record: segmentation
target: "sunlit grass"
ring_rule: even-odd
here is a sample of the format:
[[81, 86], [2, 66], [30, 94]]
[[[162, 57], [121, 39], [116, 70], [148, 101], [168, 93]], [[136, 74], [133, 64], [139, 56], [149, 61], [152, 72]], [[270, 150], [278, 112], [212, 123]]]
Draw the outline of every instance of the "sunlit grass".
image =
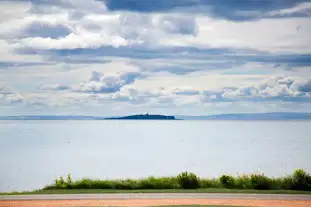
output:
[[72, 180], [69, 173], [66, 178], [61, 177], [55, 180], [53, 184], [46, 186], [42, 189], [29, 192], [22, 192], [0, 193], [0, 195], [27, 194], [70, 194], [93, 193], [262, 193], [285, 194], [311, 194], [311, 176], [306, 172], [300, 169], [295, 171], [292, 175], [276, 178], [268, 177], [262, 174], [241, 175], [236, 177], [229, 175], [223, 175], [219, 178], [214, 178], [210, 179], [206, 178], [200, 178], [192, 173], [181, 173], [180, 175], [172, 177], [150, 177], [143, 179], [130, 179], [108, 180], [91, 180], [93, 179]]
[[160, 190], [167, 189], [165, 190], [188, 189], [205, 189], [212, 188], [227, 189], [262, 190], [294, 190], [311, 191], [311, 177], [308, 173], [301, 169], [297, 169], [292, 175], [276, 178], [268, 177], [263, 174], [240, 175], [236, 177], [229, 175], [223, 175], [219, 178], [212, 179], [204, 178], [200, 178], [192, 173], [183, 172], [177, 176], [167, 177], [150, 177], [143, 179], [129, 179], [107, 180], [99, 180], [85, 179], [73, 181], [69, 173], [66, 178], [60, 177], [52, 184], [44, 187], [43, 190], [68, 189], [95, 189], [118, 190]]

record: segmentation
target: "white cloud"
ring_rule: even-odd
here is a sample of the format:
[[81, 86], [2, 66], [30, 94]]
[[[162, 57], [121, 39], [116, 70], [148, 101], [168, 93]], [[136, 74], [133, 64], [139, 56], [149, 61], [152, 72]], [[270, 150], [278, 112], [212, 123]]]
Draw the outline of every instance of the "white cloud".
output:
[[116, 47], [125, 46], [129, 45], [129, 42], [123, 38], [118, 36], [111, 36], [104, 34], [100, 34], [85, 32], [86, 33], [74, 34], [72, 33], [67, 36], [63, 38], [58, 39], [46, 38], [37, 37], [31, 38], [26, 38], [21, 41], [19, 47], [26, 47], [38, 49], [66, 49], [87, 48], [97, 48], [101, 46], [105, 46], [106, 45]]
[[[121, 13], [108, 13], [98, 14], [94, 13], [85, 16], [81, 19], [77, 20], [61, 18], [61, 21], [54, 21], [65, 14], [59, 14], [55, 17], [42, 15], [40, 18], [36, 18], [36, 21], [44, 22], [49, 19], [49, 24], [54, 23], [59, 25], [63, 24], [64, 27], [71, 28], [72, 32], [68, 36], [56, 39], [39, 37], [30, 37], [22, 39], [17, 46], [20, 47], [29, 47], [39, 49], [63, 49], [86, 48], [97, 48], [103, 46], [111, 46], [115, 47], [145, 44], [147, 46], [157, 42], [161, 38], [166, 38], [174, 34], [197, 35], [197, 28], [195, 20], [193, 17], [180, 15], [166, 15], [160, 14], [150, 15], [127, 12]], [[55, 19], [52, 23], [50, 19]], [[69, 18], [68, 14], [64, 17]]]
[[17, 103], [21, 103], [23, 101], [23, 97], [17, 93], [15, 93], [6, 87], [4, 85], [0, 84], [0, 105], [12, 104]]
[[[103, 46], [109, 46], [118, 47], [123, 46], [142, 45], [146, 47], [180, 46], [206, 48], [214, 47], [219, 48], [236, 48], [243, 49], [247, 48], [275, 53], [311, 53], [311, 47], [309, 43], [311, 41], [311, 22], [310, 18], [283, 18], [261, 19], [257, 21], [234, 22], [200, 15], [192, 16], [185, 13], [170, 13], [166, 14], [160, 13], [154, 13], [146, 14], [130, 12], [112, 12], [108, 11], [104, 3], [97, 1], [72, 0], [68, 1], [60, 1], [64, 6], [48, 14], [40, 13], [31, 13], [29, 9], [25, 11], [24, 16], [11, 16], [7, 15], [7, 21], [2, 21], [0, 35], [17, 35], [34, 22], [38, 22], [43, 24], [58, 25], [69, 29], [71, 33], [64, 37], [59, 38], [37, 37], [33, 36], [22, 39], [15, 39], [14, 47], [29, 47], [39, 49], [63, 49], [86, 48], [97, 48]], [[304, 3], [290, 9], [277, 11], [281, 14], [284, 14], [311, 9], [311, 3]], [[73, 18], [73, 12], [83, 12], [82, 18]], [[18, 8], [23, 8], [19, 4]]]
[[229, 101], [239, 101], [244, 100], [253, 101], [273, 100], [273, 99], [283, 101], [311, 101], [311, 89], [310, 84], [311, 80], [294, 77], [275, 76], [271, 76], [257, 84], [246, 87], [242, 87], [223, 92], [219, 94], [224, 100]]
[[141, 77], [142, 76], [140, 73], [134, 72], [121, 73], [115, 76], [105, 76], [104, 74], [100, 74], [96, 72], [93, 72], [92, 75], [91, 79], [87, 82], [81, 83], [77, 91], [81, 92], [92, 93], [114, 93], [120, 91], [120, 89], [126, 85], [129, 85], [135, 82], [135, 80]]
[[174, 34], [191, 35], [196, 36], [198, 31], [198, 29], [196, 24], [196, 20], [194, 17], [183, 15], [174, 15], [176, 16], [170, 15], [163, 15], [165, 16], [159, 15], [161, 16], [154, 16], [153, 19], [154, 26], [157, 28], [160, 28], [165, 32], [169, 34]]
[[1, 3], [0, 22], [0, 23], [3, 22], [7, 21], [9, 19], [16, 18], [20, 18], [24, 17], [25, 13], [27, 13], [31, 7], [31, 3], [26, 1], [16, 1], [2, 0]]
[[[299, 77], [279, 76], [271, 76], [261, 80], [249, 82], [244, 80], [244, 84], [237, 83], [233, 86], [230, 87], [226, 86], [218, 86], [218, 88], [204, 87], [195, 87], [194, 84], [186, 86], [182, 84], [178, 85], [168, 85], [162, 88], [158, 84], [158, 88], [143, 88], [136, 84], [133, 84], [124, 88], [113, 95], [116, 100], [132, 102], [134, 103], [141, 102], [152, 104], [160, 105], [165, 102], [174, 105], [181, 105], [190, 104], [189, 107], [193, 107], [198, 104], [202, 105], [207, 102], [217, 103], [224, 102], [279, 102], [311, 102], [311, 80]], [[143, 81], [148, 81], [148, 79], [144, 79]]]
[[43, 61], [43, 58], [41, 56], [37, 55], [27, 55], [15, 54], [14, 51], [14, 47], [6, 41], [0, 39], [0, 61], [7, 62], [25, 62], [23, 63], [32, 62], [39, 62]]
[[70, 89], [70, 87], [66, 85], [59, 84], [56, 84], [52, 85], [43, 85], [39, 88], [40, 90], [49, 91], [65, 91]]
[[289, 15], [298, 12], [311, 16], [311, 3], [309, 2], [303, 2], [305, 3], [301, 3], [291, 8], [282, 9], [280, 10], [276, 10], [268, 12], [268, 16], [283, 15]]
[[[262, 19], [257, 21], [237, 22], [231, 22], [227, 20], [219, 20], [208, 17], [202, 17], [197, 17], [196, 20], [198, 27], [198, 35], [194, 37], [192, 36], [175, 36], [175, 38], [163, 39], [159, 43], [168, 46], [194, 46], [202, 48], [216, 47], [217, 48], [237, 48], [244, 49], [246, 48], [275, 53], [311, 53], [311, 46], [307, 43], [311, 41], [311, 22], [310, 18]], [[296, 29], [299, 25], [300, 29], [298, 32]]]

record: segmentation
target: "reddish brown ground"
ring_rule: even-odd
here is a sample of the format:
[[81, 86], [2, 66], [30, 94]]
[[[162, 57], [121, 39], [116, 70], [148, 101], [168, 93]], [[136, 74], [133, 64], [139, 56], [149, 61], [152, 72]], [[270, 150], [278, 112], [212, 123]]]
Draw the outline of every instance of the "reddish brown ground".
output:
[[234, 200], [212, 199], [132, 199], [130, 200], [47, 200], [19, 201], [0, 201], [0, 207], [65, 207], [98, 206], [146, 206], [169, 205], [197, 204], [218, 205], [223, 205], [246, 206], [250, 206], [273, 207], [311, 207], [311, 201], [291, 200]]

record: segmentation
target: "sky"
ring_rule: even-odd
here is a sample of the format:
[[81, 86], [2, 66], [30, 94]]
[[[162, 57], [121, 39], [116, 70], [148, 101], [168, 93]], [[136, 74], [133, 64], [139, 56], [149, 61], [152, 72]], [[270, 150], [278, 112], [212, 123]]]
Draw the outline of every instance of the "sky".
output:
[[0, 115], [95, 115], [102, 116], [125, 115], [139, 113], [156, 113], [174, 115], [203, 115], [229, 113], [295, 112], [311, 112], [311, 0], [233, 0], [229, 1], [215, 0], [0, 0]]

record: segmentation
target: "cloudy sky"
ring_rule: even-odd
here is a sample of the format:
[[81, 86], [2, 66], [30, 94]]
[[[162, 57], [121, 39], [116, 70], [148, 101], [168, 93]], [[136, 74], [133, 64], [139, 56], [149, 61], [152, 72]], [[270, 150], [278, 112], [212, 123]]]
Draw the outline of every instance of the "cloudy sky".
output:
[[51, 114], [71, 114], [111, 116], [146, 112], [179, 115], [199, 115], [231, 113], [291, 111], [311, 112], [311, 0], [233, 0], [229, 1], [211, 0], [0, 0], [0, 115]]

